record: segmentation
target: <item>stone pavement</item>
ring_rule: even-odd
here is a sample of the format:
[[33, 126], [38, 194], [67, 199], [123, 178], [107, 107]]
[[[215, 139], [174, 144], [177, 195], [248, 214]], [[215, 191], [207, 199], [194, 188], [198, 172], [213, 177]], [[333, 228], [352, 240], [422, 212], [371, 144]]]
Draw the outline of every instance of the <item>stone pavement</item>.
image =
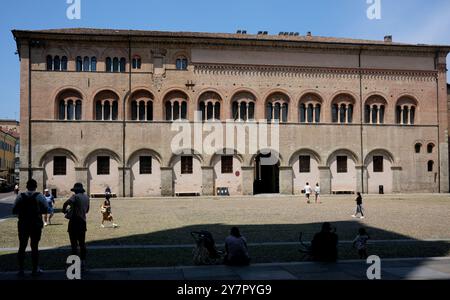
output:
[[[208, 266], [192, 267], [143, 268], [123, 269], [97, 269], [86, 272], [82, 278], [86, 280], [366, 280], [367, 264], [363, 261], [344, 261], [334, 264], [328, 264], [308, 262], [290, 263], [257, 264], [246, 267]], [[383, 259], [381, 263], [382, 280], [450, 280], [450, 257], [447, 258], [422, 258], [400, 259]], [[43, 280], [62, 280], [66, 279], [64, 271], [47, 271], [38, 279]], [[0, 280], [14, 280], [18, 279], [15, 272], [0, 272]], [[24, 279], [32, 279], [28, 273]]]

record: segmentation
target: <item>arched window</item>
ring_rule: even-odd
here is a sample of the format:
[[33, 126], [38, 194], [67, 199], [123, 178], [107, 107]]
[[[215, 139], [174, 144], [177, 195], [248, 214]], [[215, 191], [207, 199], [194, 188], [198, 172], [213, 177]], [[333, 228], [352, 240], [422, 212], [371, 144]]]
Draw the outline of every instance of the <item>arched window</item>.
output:
[[113, 121], [118, 120], [118, 97], [115, 93], [111, 91], [106, 90], [98, 93], [95, 97], [95, 119], [101, 121]]
[[141, 69], [141, 58], [138, 56], [134, 56], [132, 60], [132, 68], [135, 69]]
[[202, 117], [202, 121], [211, 120], [220, 120], [220, 115], [221, 103], [220, 105], [221, 97], [217, 93], [213, 92], [204, 92], [199, 98], [199, 110], [201, 111]]
[[418, 143], [416, 144], [415, 145], [415, 153], [419, 154], [421, 152], [422, 144]]
[[91, 64], [90, 71], [95, 72], [97, 71], [97, 59], [94, 55], [94, 57], [91, 57]]
[[113, 60], [113, 72], [119, 72], [119, 59], [116, 57], [114, 57]]
[[78, 72], [82, 72], [83, 68], [83, 63], [82, 58], [81, 56], [77, 56], [76, 61], [76, 71]]
[[167, 121], [173, 121], [182, 119], [183, 120], [187, 120], [187, 96], [183, 92], [179, 91], [174, 91], [167, 95], [164, 100], [165, 102], [165, 111]]
[[376, 95], [369, 97], [366, 101], [366, 103], [364, 109], [364, 123], [369, 124], [384, 124], [385, 110], [385, 106], [387, 105], [387, 101], [382, 97], [378, 95]]
[[299, 104], [299, 119], [300, 123], [320, 123], [321, 115], [321, 105], [322, 101], [320, 97], [313, 93], [309, 93], [301, 97]]
[[47, 61], [46, 63], [46, 67], [47, 71], [52, 71], [53, 69], [53, 57], [50, 55], [48, 55], [46, 61]]
[[66, 90], [59, 95], [58, 98], [59, 99], [57, 103], [58, 107], [56, 119], [61, 120], [66, 120], [70, 121], [77, 120], [82, 120], [82, 98], [81, 94], [76, 91], [72, 90]]
[[126, 70], [126, 60], [125, 58], [121, 58], [120, 61], [120, 72], [124, 73]]
[[54, 70], [56, 71], [60, 71], [61, 69], [60, 58], [59, 56], [55, 56], [54, 59]]
[[61, 70], [63, 71], [67, 71], [68, 67], [68, 60], [66, 56], [63, 56], [61, 59]]
[[256, 99], [251, 93], [245, 92], [239, 92], [232, 97], [232, 118], [236, 121], [247, 121], [254, 120], [255, 114], [255, 103]]
[[179, 70], [187, 70], [188, 65], [188, 61], [187, 58], [183, 57], [181, 57], [176, 59], [176, 69]]
[[266, 114], [266, 118], [268, 122], [281, 122], [286, 123], [288, 120], [288, 113], [289, 97], [282, 93], [277, 92], [267, 97]]
[[433, 146], [435, 145], [431, 143], [427, 145], [427, 152], [428, 154], [432, 154], [435, 146]]
[[428, 161], [427, 166], [428, 173], [429, 172], [433, 172], [434, 168], [434, 161]]
[[90, 71], [90, 61], [89, 57], [85, 56], [83, 60], [83, 71], [86, 72]]
[[414, 125], [416, 120], [415, 121], [416, 117], [417, 103], [413, 98], [407, 97], [403, 97], [398, 100], [396, 107], [396, 124], [407, 125]]
[[112, 60], [109, 56], [108, 58], [107, 56], [105, 64], [106, 66], [106, 72], [112, 72]]
[[335, 123], [348, 124], [353, 123], [353, 119], [354, 105], [355, 101], [353, 97], [347, 94], [341, 94], [336, 96], [333, 100], [332, 107], [332, 122]]

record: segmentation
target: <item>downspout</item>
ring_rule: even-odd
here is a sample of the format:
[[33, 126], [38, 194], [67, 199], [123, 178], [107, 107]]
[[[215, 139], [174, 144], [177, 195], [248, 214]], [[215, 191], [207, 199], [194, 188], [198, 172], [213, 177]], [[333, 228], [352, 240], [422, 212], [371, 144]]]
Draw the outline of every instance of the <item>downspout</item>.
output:
[[128, 47], [129, 57], [128, 62], [129, 68], [128, 77], [128, 91], [124, 97], [122, 105], [122, 130], [123, 128], [122, 137], [122, 163], [123, 161], [122, 168], [122, 193], [125, 198], [126, 196], [126, 169], [127, 165], [126, 158], [126, 103], [131, 93], [131, 82], [132, 84], [131, 71], [132, 67], [131, 62], [131, 36], [128, 36]]
[[31, 137], [32, 131], [32, 121], [31, 123], [32, 111], [31, 113], [32, 107], [31, 102], [32, 92], [31, 87], [32, 89], [31, 75], [32, 77], [31, 71], [32, 73], [31, 56], [31, 52], [32, 42], [30, 38], [28, 41], [28, 95], [29, 93], [28, 102], [28, 180], [31, 180], [33, 176], [32, 165], [32, 141]]
[[436, 51], [435, 56], [435, 70], [437, 70], [436, 83], [436, 99], [437, 107], [436, 105], [437, 113], [437, 130], [438, 132], [437, 137], [437, 141], [438, 161], [437, 167], [438, 181], [438, 191], [440, 194], [441, 190], [441, 167], [440, 162], [441, 164], [440, 150], [441, 152], [440, 145], [440, 114], [439, 109], [440, 111], [439, 102], [439, 63], [438, 65], [439, 59], [439, 51]]
[[364, 166], [364, 156], [363, 135], [363, 98], [362, 77], [362, 72], [361, 67], [362, 69], [361, 58], [362, 48], [360, 48], [358, 56], [359, 81], [360, 91], [360, 142], [361, 164], [361, 193], [364, 193], [364, 171], [365, 173]]

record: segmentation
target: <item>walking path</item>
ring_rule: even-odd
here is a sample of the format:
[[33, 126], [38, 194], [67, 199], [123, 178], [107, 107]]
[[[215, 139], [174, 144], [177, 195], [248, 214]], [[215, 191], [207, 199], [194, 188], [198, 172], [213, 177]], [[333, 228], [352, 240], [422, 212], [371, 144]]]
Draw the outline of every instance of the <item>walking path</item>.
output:
[[[246, 267], [209, 266], [189, 267], [145, 268], [115, 269], [94, 269], [83, 274], [83, 280], [366, 280], [368, 264], [359, 260], [350, 260], [332, 264], [328, 264], [308, 262], [288, 263], [257, 264]], [[450, 280], [450, 258], [409, 258], [407, 259], [382, 259], [381, 264], [381, 280]], [[65, 271], [58, 270], [56, 271], [46, 271], [38, 280], [66, 280]], [[14, 272], [0, 273], [0, 280], [14, 280], [18, 278]], [[28, 273], [24, 279], [32, 279]]]

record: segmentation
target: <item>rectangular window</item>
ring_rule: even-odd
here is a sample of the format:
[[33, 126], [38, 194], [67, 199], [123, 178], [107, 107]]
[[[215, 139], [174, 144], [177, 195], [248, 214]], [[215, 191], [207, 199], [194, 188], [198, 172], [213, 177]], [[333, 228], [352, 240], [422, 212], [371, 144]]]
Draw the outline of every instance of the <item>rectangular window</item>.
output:
[[152, 174], [152, 157], [150, 156], [142, 156], [138, 159], [140, 159], [140, 174]]
[[181, 159], [181, 174], [193, 174], [193, 157], [191, 156], [182, 156]]
[[110, 173], [110, 158], [107, 156], [98, 156], [97, 159], [97, 175], [109, 175]]
[[310, 164], [311, 160], [310, 156], [300, 156], [299, 159], [299, 172], [302, 173], [309, 173], [311, 172], [311, 168]]
[[348, 171], [347, 164], [347, 160], [348, 160], [347, 156], [338, 156], [337, 159], [337, 173], [347, 173]]
[[232, 174], [233, 172], [233, 157], [231, 156], [222, 156], [221, 159], [221, 173], [224, 174]]
[[378, 173], [382, 173], [384, 171], [383, 156], [374, 156], [373, 159], [373, 172]]
[[56, 176], [62, 176], [67, 174], [67, 158], [64, 156], [56, 156], [54, 157], [53, 166], [53, 175]]

